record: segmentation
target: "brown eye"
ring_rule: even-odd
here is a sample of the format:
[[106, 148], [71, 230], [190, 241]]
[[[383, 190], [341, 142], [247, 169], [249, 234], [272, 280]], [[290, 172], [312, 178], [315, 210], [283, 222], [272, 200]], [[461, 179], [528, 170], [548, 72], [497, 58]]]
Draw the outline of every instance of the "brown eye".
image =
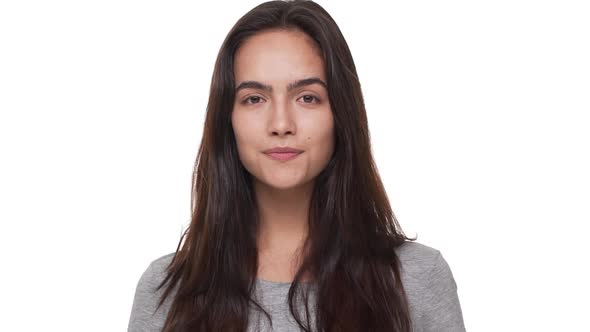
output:
[[253, 105], [258, 103], [259, 100], [260, 102], [261, 97], [257, 96], [251, 96], [247, 98], [241, 103], [246, 104], [251, 104], [253, 103], [248, 103], [248, 101], [254, 101]]
[[319, 102], [319, 99], [316, 97], [312, 95], [306, 95], [302, 96], [302, 97], [305, 102], [305, 103], [309, 104], [309, 103], [313, 102], [314, 99], [318, 101], [316, 102]]

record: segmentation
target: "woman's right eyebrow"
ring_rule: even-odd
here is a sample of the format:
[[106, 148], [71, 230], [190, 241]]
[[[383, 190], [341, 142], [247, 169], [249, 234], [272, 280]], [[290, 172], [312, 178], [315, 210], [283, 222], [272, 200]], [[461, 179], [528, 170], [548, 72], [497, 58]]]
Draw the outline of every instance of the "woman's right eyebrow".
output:
[[[287, 87], [287, 91], [291, 91], [294, 89], [304, 86], [315, 84], [319, 84], [323, 86], [323, 87], [327, 89], [327, 85], [324, 81], [319, 78], [315, 77], [308, 78], [297, 80], [291, 83]], [[256, 81], [245, 81], [240, 83], [235, 90], [236, 94], [239, 90], [249, 88], [267, 91], [267, 92], [272, 93], [273, 87], [269, 85]]]

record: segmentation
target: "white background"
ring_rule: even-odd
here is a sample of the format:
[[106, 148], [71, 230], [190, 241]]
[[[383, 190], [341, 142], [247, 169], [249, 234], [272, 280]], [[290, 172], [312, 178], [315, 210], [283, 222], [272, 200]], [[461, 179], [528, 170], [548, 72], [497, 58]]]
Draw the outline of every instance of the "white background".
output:
[[[590, 120], [590, 11], [587, 1], [420, 1], [368, 2], [318, 1], [335, 18], [353, 53], [366, 102], [375, 157], [394, 210], [406, 234], [442, 252], [455, 275], [467, 331], [590, 331], [587, 315], [589, 311], [588, 233], [590, 193]], [[200, 140], [214, 60], [224, 38], [237, 19], [260, 1], [102, 1], [1, 1], [0, 6], [0, 329], [4, 331], [125, 331], [137, 281], [149, 262], [176, 249], [181, 232], [189, 223], [191, 172]]]

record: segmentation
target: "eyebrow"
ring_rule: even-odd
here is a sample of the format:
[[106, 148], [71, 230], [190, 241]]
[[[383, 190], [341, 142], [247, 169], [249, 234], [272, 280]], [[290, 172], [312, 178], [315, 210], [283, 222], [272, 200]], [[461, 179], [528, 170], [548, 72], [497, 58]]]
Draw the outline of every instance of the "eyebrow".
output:
[[[317, 77], [310, 77], [312, 78], [307, 78], [295, 81], [291, 83], [287, 86], [287, 91], [291, 91], [297, 88], [314, 84], [319, 84], [323, 86], [323, 87], [327, 89], [327, 85], [324, 81]], [[244, 81], [235, 89], [235, 93], [242, 89], [250, 88], [255, 89], [264, 90], [270, 93], [273, 91], [272, 86], [264, 84], [260, 82], [256, 81]]]

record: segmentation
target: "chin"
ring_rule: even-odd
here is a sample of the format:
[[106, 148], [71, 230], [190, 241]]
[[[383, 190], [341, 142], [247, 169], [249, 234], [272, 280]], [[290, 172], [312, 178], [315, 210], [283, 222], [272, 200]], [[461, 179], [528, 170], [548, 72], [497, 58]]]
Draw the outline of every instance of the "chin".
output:
[[303, 183], [299, 182], [290, 182], [284, 181], [286, 182], [269, 182], [265, 183], [267, 186], [273, 189], [280, 190], [287, 190], [299, 187]]
[[296, 188], [301, 186], [305, 184], [306, 183], [302, 180], [304, 179], [292, 180], [279, 180], [275, 179], [273, 180], [268, 179], [264, 180], [258, 180], [260, 183], [267, 187], [271, 189], [278, 190], [288, 190]]

